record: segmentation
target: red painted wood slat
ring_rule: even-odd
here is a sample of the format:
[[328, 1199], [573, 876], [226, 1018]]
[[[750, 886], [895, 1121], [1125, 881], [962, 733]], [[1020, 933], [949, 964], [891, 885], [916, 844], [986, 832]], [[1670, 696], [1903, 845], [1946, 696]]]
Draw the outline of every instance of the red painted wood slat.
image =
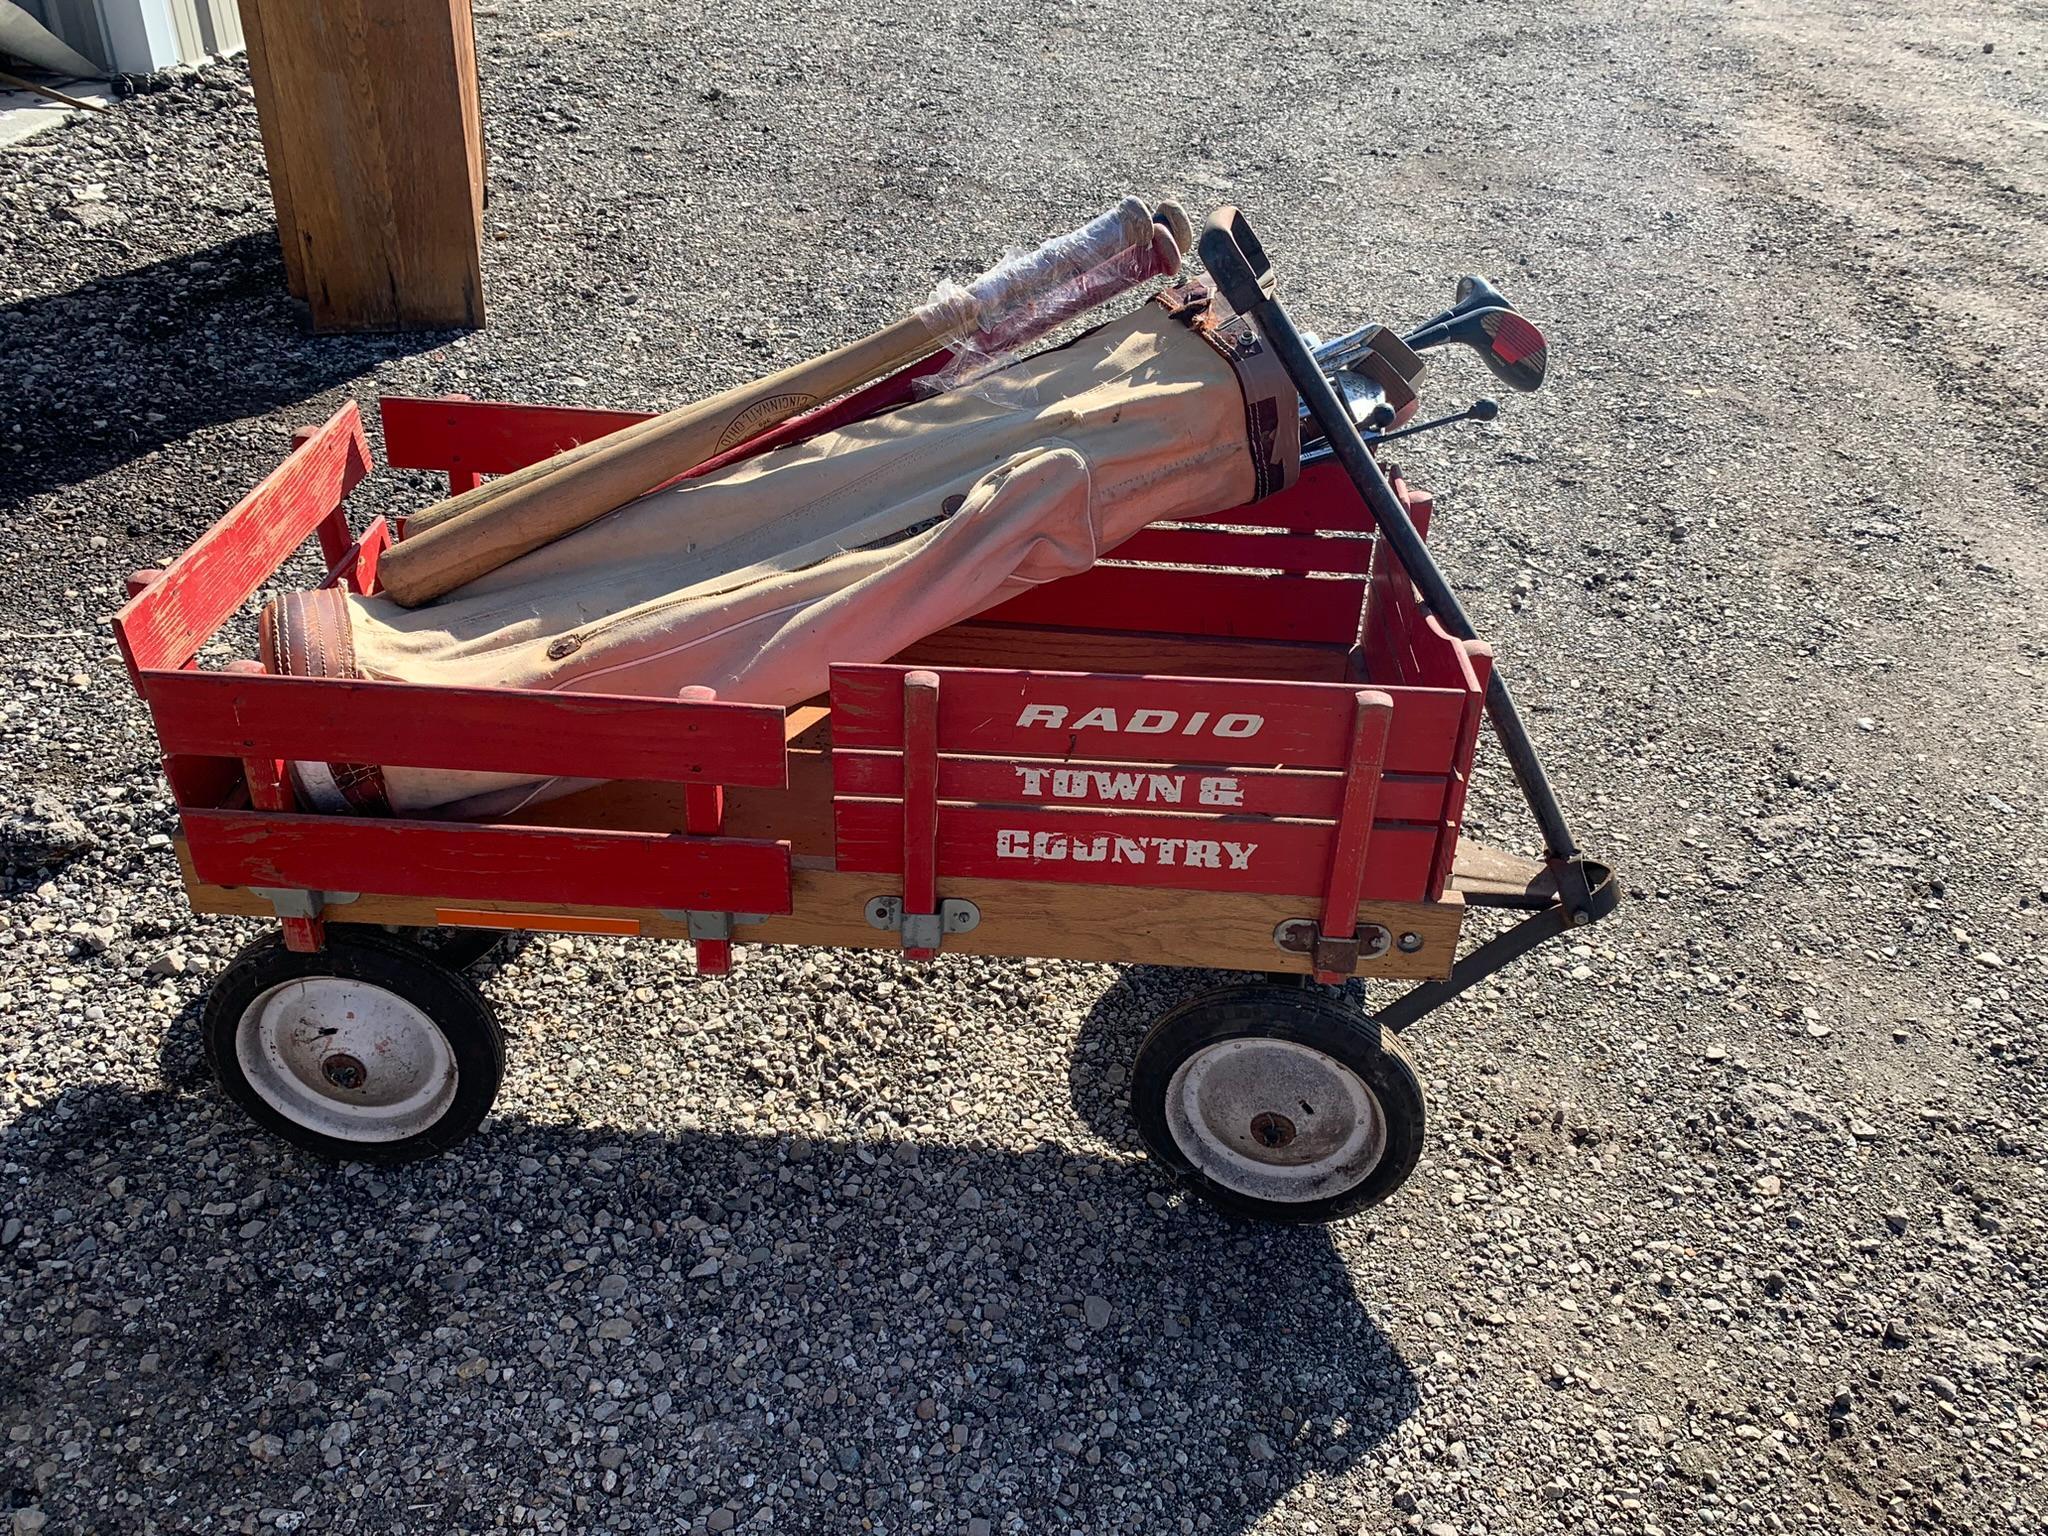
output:
[[[256, 811], [287, 812], [293, 810], [294, 798], [290, 780], [281, 761], [265, 757], [244, 760], [242, 765], [250, 804]], [[279, 919], [287, 949], [296, 953], [315, 953], [325, 946], [325, 918], [317, 914], [311, 917], [284, 916]]]
[[1313, 572], [1361, 575], [1368, 574], [1376, 541], [1367, 538], [1269, 533], [1242, 533], [1191, 528], [1151, 528], [1134, 535], [1104, 556], [1109, 561], [1242, 568], [1299, 574]]
[[[1333, 825], [1246, 818], [1207, 819], [1125, 812], [1043, 810], [946, 804], [938, 809], [938, 875], [1090, 884], [1133, 885], [1302, 896], [1312, 912], [1319, 907], [1336, 833]], [[1421, 900], [1438, 836], [1434, 825], [1383, 824], [1374, 828], [1371, 859], [1364, 873], [1361, 900]], [[901, 873], [903, 857], [900, 801], [839, 799], [835, 804], [837, 867], [881, 874]]]
[[[1355, 934], [1358, 906], [1376, 830], [1374, 819], [1386, 738], [1393, 708], [1391, 698], [1382, 691], [1361, 690], [1356, 696], [1353, 735], [1342, 806], [1333, 844], [1320, 919], [1320, 931], [1325, 938], [1347, 938]], [[1318, 968], [1314, 974], [1319, 983], [1338, 984], [1344, 973]]]
[[[715, 836], [722, 830], [725, 806], [723, 786], [716, 784], [693, 784], [686, 787], [684, 793], [685, 831], [692, 836]], [[732, 966], [731, 940], [722, 938], [706, 938], [692, 941], [699, 975], [720, 976], [729, 974]], [[716, 689], [706, 685], [689, 685], [680, 690], [678, 697], [685, 702], [707, 704], [716, 702]]]
[[129, 600], [112, 620], [116, 638], [139, 692], [142, 671], [183, 667], [232, 614], [329, 515], [370, 468], [368, 451], [357, 409], [352, 402], [339, 410], [240, 502], [216, 522], [164, 570], [162, 577]]
[[241, 757], [264, 754], [288, 759], [601, 778], [782, 787], [788, 782], [782, 710], [778, 707], [528, 690], [452, 688], [398, 683], [179, 671], [146, 673], [141, 683], [166, 752]]
[[[1003, 757], [1047, 757], [1120, 762], [1174, 760], [1230, 766], [1340, 770], [1347, 760], [1355, 688], [1349, 685], [941, 668], [940, 747], [944, 752]], [[900, 750], [903, 737], [900, 667], [844, 665], [831, 668], [835, 747]], [[1395, 720], [1388, 744], [1386, 771], [1417, 774], [1449, 772], [1467, 695], [1451, 690], [1395, 689]]]
[[[1332, 821], [1339, 816], [1345, 781], [1341, 773], [1232, 768], [1195, 764], [1082, 763], [1043, 758], [1025, 759], [941, 756], [937, 789], [941, 800], [1072, 808], [1139, 809], [1157, 813], [1235, 814]], [[836, 748], [833, 754], [834, 791], [839, 795], [897, 797], [903, 792], [902, 758], [894, 753]], [[1448, 779], [1445, 775], [1382, 775], [1376, 814], [1387, 821], [1435, 822], [1443, 815]]]
[[[903, 845], [902, 863], [904, 916], [937, 913], [936, 870], [939, 676], [933, 671], [918, 668], [903, 675], [904, 752], [901, 759], [905, 790], [901, 801]], [[929, 945], [904, 945], [905, 957], [919, 961], [934, 959], [936, 951]]]
[[791, 910], [788, 844], [753, 840], [405, 820], [187, 810], [183, 817], [194, 871], [204, 880], [222, 885], [305, 888], [486, 903], [505, 902], [773, 913]]
[[384, 516], [378, 515], [368, 524], [360, 538], [353, 542], [338, 560], [331, 565], [321, 585], [328, 586], [346, 585], [349, 591], [364, 596], [375, 589], [377, 564], [390, 542], [389, 524]]
[[1348, 643], [1355, 638], [1366, 591], [1364, 580], [1173, 570], [1150, 567], [1100, 565], [1023, 593], [979, 615], [983, 621], [1097, 627], [1255, 639]]
[[1486, 717], [1484, 698], [1493, 667], [1492, 649], [1486, 642], [1476, 640], [1462, 643], [1463, 655], [1475, 678], [1477, 693], [1469, 701], [1457, 748], [1459, 770], [1448, 780], [1438, 845], [1430, 874], [1429, 899], [1438, 899], [1451, 876], [1462, 828], [1462, 815], [1476, 752], [1477, 740]]
[[386, 462], [395, 468], [449, 470], [470, 474], [499, 474], [514, 470], [649, 418], [653, 413], [400, 396], [380, 400]]
[[1325, 530], [1373, 532], [1378, 526], [1370, 510], [1335, 461], [1321, 461], [1304, 467], [1295, 485], [1269, 498], [1213, 514], [1197, 521], [1238, 526], [1255, 526], [1302, 532]]

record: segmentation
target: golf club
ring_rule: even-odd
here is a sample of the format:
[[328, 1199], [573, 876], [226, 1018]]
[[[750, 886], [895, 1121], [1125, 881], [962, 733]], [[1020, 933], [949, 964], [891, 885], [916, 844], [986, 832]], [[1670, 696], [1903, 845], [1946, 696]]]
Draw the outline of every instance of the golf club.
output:
[[1476, 274], [1466, 274], [1457, 280], [1453, 305], [1427, 320], [1417, 329], [1424, 329], [1441, 324], [1471, 310], [1488, 307], [1496, 307], [1513, 310], [1513, 303], [1485, 278]]
[[1417, 352], [1457, 343], [1473, 348], [1493, 374], [1512, 389], [1524, 392], [1536, 390], [1543, 383], [1546, 365], [1546, 343], [1539, 329], [1513, 310], [1502, 306], [1470, 309], [1424, 327], [1402, 338]]
[[1394, 431], [1368, 432], [1363, 435], [1368, 443], [1386, 442], [1468, 420], [1487, 422], [1495, 419], [1499, 411], [1498, 403], [1489, 398], [1479, 398], [1462, 411], [1444, 415], [1424, 422], [1411, 424]]

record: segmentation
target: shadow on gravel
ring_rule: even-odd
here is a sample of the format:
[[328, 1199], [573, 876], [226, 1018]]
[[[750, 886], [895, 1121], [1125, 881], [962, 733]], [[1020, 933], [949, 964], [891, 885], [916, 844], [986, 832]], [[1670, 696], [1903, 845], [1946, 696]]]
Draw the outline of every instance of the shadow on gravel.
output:
[[66, 293], [0, 306], [0, 354], [9, 358], [9, 388], [0, 399], [0, 434], [19, 444], [5, 474], [6, 498], [30, 496], [79, 483], [208, 427], [311, 398], [361, 374], [382, 360], [442, 346], [454, 333], [316, 336], [305, 331], [301, 308], [289, 297], [275, 232], [265, 230], [85, 284]]
[[[1143, 1163], [1058, 1149], [830, 1142], [773, 1134], [626, 1134], [495, 1117], [474, 1141], [440, 1160], [387, 1171], [313, 1163], [258, 1134], [213, 1091], [75, 1088], [0, 1129], [0, 1505], [40, 1505], [54, 1530], [294, 1528], [429, 1532], [491, 1528], [526, 1505], [528, 1529], [707, 1530], [772, 1507], [775, 1530], [962, 1531], [975, 1516], [1032, 1530], [1241, 1533], [1304, 1479], [1362, 1458], [1416, 1406], [1412, 1375], [1366, 1315], [1326, 1231], [1236, 1226], [1198, 1205], [1153, 1202], [1162, 1185]], [[177, 1084], [194, 1083], [198, 1064], [181, 1045], [166, 1056]]]

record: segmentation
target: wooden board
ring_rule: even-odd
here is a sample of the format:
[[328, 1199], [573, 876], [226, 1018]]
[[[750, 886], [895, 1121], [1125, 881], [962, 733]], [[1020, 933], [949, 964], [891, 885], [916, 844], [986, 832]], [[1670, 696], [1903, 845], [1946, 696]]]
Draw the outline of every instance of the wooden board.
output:
[[[723, 790], [724, 812], [721, 830], [726, 836], [787, 841], [795, 854], [830, 855], [834, 846], [831, 758], [825, 751], [794, 749], [786, 757], [788, 785], [781, 788], [732, 785]], [[667, 832], [685, 826], [687, 791], [682, 784], [619, 781], [597, 785], [567, 796], [534, 804], [505, 818], [509, 823], [609, 830]]]
[[1338, 530], [1358, 533], [1373, 532], [1378, 527], [1375, 518], [1340, 466], [1330, 459], [1305, 466], [1294, 486], [1263, 500], [1189, 521], [1236, 527], [1272, 528], [1305, 533]]
[[[288, 293], [303, 301], [307, 296], [305, 265], [301, 244], [296, 235], [297, 223], [290, 179], [292, 153], [284, 112], [259, 110], [259, 128], [264, 147], [283, 263], [286, 269]], [[278, 100], [279, 83], [271, 67], [269, 45], [264, 29], [265, 7], [263, 0], [243, 0], [240, 10], [253, 90], [259, 102]]]
[[[974, 932], [946, 937], [945, 952], [1307, 974], [1308, 957], [1279, 949], [1271, 937], [1278, 922], [1315, 915], [1313, 902], [1283, 897], [1097, 886], [1069, 886], [941, 877], [939, 896], [975, 901], [982, 918]], [[846, 872], [799, 861], [792, 871], [791, 911], [761, 924], [736, 926], [735, 943], [899, 949], [897, 935], [870, 927], [863, 914], [868, 898], [896, 893], [888, 877]], [[1362, 904], [1358, 921], [1421, 936], [1421, 946], [1410, 954], [1397, 948], [1360, 966], [1363, 977], [1426, 979], [1447, 975], [1454, 958], [1465, 906], [1455, 894], [1433, 904]], [[591, 918], [630, 922], [643, 937], [686, 940], [687, 928], [647, 910], [500, 900], [488, 903], [514, 926], [554, 927], [549, 918], [566, 918], [561, 931], [588, 931], [580, 922]], [[476, 919], [481, 903], [456, 904], [430, 897], [365, 897], [327, 912], [329, 922], [433, 926], [454, 910]], [[197, 879], [181, 842], [188, 897], [195, 911], [258, 917], [271, 916], [269, 905], [248, 891]]]
[[357, 407], [350, 402], [304, 439], [278, 467], [172, 562], [158, 579], [128, 601], [113, 617], [113, 630], [138, 692], [143, 671], [180, 668], [322, 523], [369, 470], [369, 455]]
[[1541, 862], [1465, 840], [1457, 846], [1451, 879], [1454, 889], [1478, 902], [1535, 908], [1550, 905], [1559, 898], [1555, 872]]
[[588, 778], [688, 781], [776, 786], [784, 782], [784, 718], [779, 707], [501, 688], [458, 688], [383, 682], [181, 671], [144, 673], [144, 685], [165, 751], [184, 754], [271, 758]]
[[889, 659], [897, 665], [1028, 669], [1323, 682], [1359, 681], [1364, 677], [1351, 644], [1246, 640], [1098, 627], [1063, 627], [970, 621], [931, 635]]
[[639, 907], [777, 912], [789, 909], [789, 850], [781, 843], [535, 827], [228, 811], [185, 811], [182, 818], [194, 873], [213, 883], [432, 897], [451, 905], [558, 900], [581, 904], [612, 900]]
[[[1200, 888], [1206, 891], [1283, 894], [1320, 891], [1331, 863], [1337, 828], [1329, 822], [946, 804], [937, 808], [937, 868], [945, 874], [1040, 882]], [[1368, 900], [1417, 901], [1425, 897], [1440, 829], [1436, 824], [1374, 824], [1361, 890]], [[840, 868], [896, 873], [904, 868], [904, 811], [902, 801], [841, 799], [836, 802], [836, 861]]]
[[[1343, 769], [1350, 746], [1355, 689], [1344, 685], [964, 669], [941, 672], [940, 741], [943, 752], [1113, 762], [1170, 762], [1325, 770]], [[1398, 688], [1390, 691], [1396, 709], [1384, 767], [1390, 772], [1431, 775], [1451, 772], [1470, 694], [1448, 689]], [[885, 666], [838, 665], [831, 668], [836, 747], [900, 751], [902, 743], [902, 670]]]
[[[1344, 777], [1338, 773], [1235, 768], [1224, 771], [1197, 764], [1072, 764], [1062, 760], [941, 755], [937, 790], [940, 800], [1004, 804], [1241, 814], [1334, 822], [1343, 800]], [[1385, 821], [1437, 822], [1443, 813], [1447, 780], [1443, 775], [1383, 775], [1379, 784], [1375, 814]], [[902, 757], [894, 753], [841, 750], [834, 757], [834, 788], [841, 795], [900, 798], [903, 790]]]
[[1035, 588], [988, 610], [983, 618], [1003, 622], [1108, 626], [1233, 638], [1347, 644], [1356, 639], [1366, 590], [1364, 579], [1334, 579], [1125, 565], [1104, 564]]
[[1364, 537], [1241, 532], [1169, 527], [1144, 530], [1112, 549], [1105, 558], [1116, 563], [1197, 566], [1296, 573], [1338, 573], [1364, 576], [1369, 572], [1376, 541]]
[[318, 330], [383, 330], [484, 324], [481, 268], [482, 140], [470, 0], [243, 0], [245, 28], [261, 64], [251, 69], [288, 271]]
[[650, 413], [475, 401], [447, 398], [384, 397], [379, 403], [387, 463], [397, 468], [463, 471], [472, 474], [501, 474], [515, 470], [650, 418]]

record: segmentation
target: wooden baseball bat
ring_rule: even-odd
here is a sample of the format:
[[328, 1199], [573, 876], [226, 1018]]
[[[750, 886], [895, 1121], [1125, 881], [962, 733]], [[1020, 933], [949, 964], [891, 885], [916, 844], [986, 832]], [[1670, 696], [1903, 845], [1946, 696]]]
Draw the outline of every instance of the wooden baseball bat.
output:
[[[1105, 301], [1143, 277], [1176, 275], [1182, 253], [1191, 247], [1192, 225], [1178, 203], [1165, 200], [1153, 210], [1152, 251], [1143, 253], [1136, 247], [1112, 253], [1095, 268], [1066, 281], [1063, 308], [1051, 315], [1016, 302], [995, 318], [1006, 334], [993, 340], [983, 332], [966, 338], [966, 345], [986, 351], [1014, 349], [1022, 336], [1034, 335]], [[590, 455], [601, 445], [644, 430], [652, 420], [574, 446], [548, 458], [508, 473], [411, 515], [406, 522], [406, 538], [411, 539], [465, 512], [492, 502], [511, 489], [538, 480]], [[751, 381], [698, 404], [706, 409], [718, 405], [736, 408], [764, 385], [762, 381]], [[1129, 199], [1065, 241], [1072, 243], [1088, 235], [1089, 230], [1114, 216], [1119, 233], [1136, 228]], [[717, 462], [757, 433], [722, 447], [702, 463]], [[1170, 246], [1158, 236], [1162, 228], [1173, 240]]]
[[754, 382], [690, 404], [480, 486], [409, 521], [406, 538], [386, 551], [378, 565], [382, 591], [404, 606], [417, 607], [597, 519], [715, 455], [809, 408], [915, 363], [961, 335], [988, 327], [1042, 294], [1088, 272], [1121, 250], [1152, 243], [1152, 215], [1136, 198], [1125, 198], [1115, 209], [1032, 253], [1000, 263], [963, 290], [948, 284], [924, 306], [877, 333]]
[[[1183, 253], [1192, 248], [1192, 224], [1179, 203], [1162, 200], [1152, 211], [1153, 223], [1173, 238], [1168, 248], [1154, 230], [1149, 262], [1134, 246], [1129, 252], [1117, 251], [1092, 270], [1069, 282], [1061, 310], [1051, 314], [1018, 315], [1015, 307], [999, 318], [1005, 333], [998, 337], [979, 334], [966, 338], [968, 346], [987, 352], [1013, 350], [1022, 340], [1108, 300], [1136, 281], [1152, 276], [1175, 276]], [[558, 454], [507, 473], [407, 517], [406, 537], [413, 537], [472, 508], [487, 504], [509, 489], [534, 481], [590, 454], [603, 443], [643, 429], [647, 422], [566, 449]], [[754, 380], [712, 398], [729, 404], [752, 394], [760, 385]], [[703, 462], [718, 462], [740, 444], [730, 444]], [[1113, 212], [1122, 230], [1129, 210], [1121, 203]], [[1134, 257], [1142, 264], [1128, 269], [1119, 264]]]

